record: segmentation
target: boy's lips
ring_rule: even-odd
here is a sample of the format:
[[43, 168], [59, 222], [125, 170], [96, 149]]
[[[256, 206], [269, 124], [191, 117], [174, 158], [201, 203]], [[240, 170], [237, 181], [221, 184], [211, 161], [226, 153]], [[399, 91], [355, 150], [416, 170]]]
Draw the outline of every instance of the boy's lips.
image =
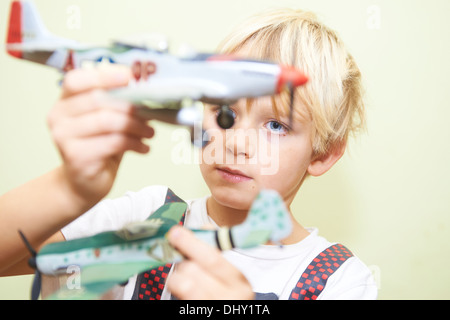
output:
[[216, 169], [219, 174], [220, 174], [222, 178], [228, 181], [233, 183], [237, 183], [251, 180], [253, 179], [242, 172], [238, 170], [232, 169], [228, 167], [217, 167]]

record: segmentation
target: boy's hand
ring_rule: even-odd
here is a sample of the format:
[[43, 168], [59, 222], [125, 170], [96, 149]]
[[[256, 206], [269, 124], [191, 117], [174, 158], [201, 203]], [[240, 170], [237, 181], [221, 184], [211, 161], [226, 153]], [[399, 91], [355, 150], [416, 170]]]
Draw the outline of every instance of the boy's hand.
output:
[[149, 152], [149, 147], [142, 142], [142, 138], [151, 138], [154, 133], [153, 129], [147, 125], [146, 121], [136, 117], [135, 109], [130, 103], [113, 99], [107, 95], [107, 90], [127, 85], [131, 77], [130, 69], [120, 66], [88, 70], [77, 69], [70, 72], [65, 77], [62, 88], [62, 96], [51, 111], [47, 119], [51, 134], [62, 157], [64, 174], [72, 192], [84, 202], [89, 205], [93, 205], [106, 195], [110, 190], [114, 181], [120, 162], [125, 151], [132, 150], [141, 153]]
[[170, 243], [187, 259], [177, 265], [167, 284], [171, 293], [179, 299], [190, 299], [194, 300], [207, 299], [254, 299], [254, 294], [249, 283], [242, 273], [224, 258], [220, 251], [199, 240], [192, 232], [179, 226], [175, 226], [169, 231], [168, 238]]

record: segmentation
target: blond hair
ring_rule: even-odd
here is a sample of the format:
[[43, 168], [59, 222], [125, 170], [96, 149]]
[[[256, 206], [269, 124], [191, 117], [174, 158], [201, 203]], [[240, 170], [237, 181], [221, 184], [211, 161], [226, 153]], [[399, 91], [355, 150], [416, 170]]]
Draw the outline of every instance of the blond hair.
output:
[[[233, 53], [244, 51], [253, 58], [269, 60], [284, 64], [293, 65], [304, 71], [309, 78], [308, 84], [295, 90], [295, 98], [306, 107], [309, 118], [313, 121], [312, 143], [314, 153], [318, 155], [327, 153], [331, 148], [346, 142], [349, 135], [364, 127], [364, 105], [362, 97], [361, 73], [353, 58], [347, 51], [344, 45], [335, 32], [319, 22], [315, 14], [301, 10], [287, 9], [277, 9], [264, 12], [254, 16], [239, 26], [226, 38], [219, 44], [219, 51], [226, 53]], [[286, 94], [281, 100], [285, 113], [289, 102]], [[306, 116], [299, 113], [300, 108], [296, 108], [296, 116]]]

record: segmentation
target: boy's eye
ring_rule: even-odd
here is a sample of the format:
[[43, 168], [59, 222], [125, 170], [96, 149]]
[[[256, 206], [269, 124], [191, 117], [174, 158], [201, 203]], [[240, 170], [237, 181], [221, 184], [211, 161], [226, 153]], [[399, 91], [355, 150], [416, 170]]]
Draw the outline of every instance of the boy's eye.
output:
[[279, 134], [286, 134], [288, 131], [287, 127], [277, 121], [270, 121], [265, 124], [266, 129], [267, 129], [274, 133]]

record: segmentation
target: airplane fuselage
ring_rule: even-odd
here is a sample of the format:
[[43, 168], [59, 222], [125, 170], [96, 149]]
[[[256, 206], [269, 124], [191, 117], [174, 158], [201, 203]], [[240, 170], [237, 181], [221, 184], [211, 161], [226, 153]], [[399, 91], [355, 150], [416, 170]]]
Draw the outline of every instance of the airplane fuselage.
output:
[[[281, 70], [279, 65], [267, 62], [234, 58], [227, 56], [208, 54], [199, 54], [191, 57], [181, 58], [164, 52], [143, 48], [130, 47], [125, 45], [117, 44], [110, 48], [96, 48], [79, 50], [59, 49], [54, 51], [45, 62], [41, 59], [41, 63], [66, 72], [73, 69], [104, 63], [112, 63], [130, 66], [133, 74], [133, 81], [130, 85], [134, 99], [141, 99], [150, 98], [154, 101], [159, 89], [161, 93], [161, 102], [168, 100], [179, 100], [180, 96], [165, 94], [166, 88], [177, 88], [189, 98], [206, 102], [215, 103], [232, 102], [244, 97], [256, 97], [276, 94], [279, 89], [277, 84]], [[39, 56], [36, 52], [35, 56]]]
[[176, 260], [179, 255], [169, 245], [167, 241], [164, 237], [149, 237], [132, 241], [123, 239], [114, 232], [104, 232], [93, 237], [88, 240], [84, 239], [73, 240], [60, 243], [49, 244], [40, 251], [36, 259], [37, 267], [43, 274], [52, 275], [64, 274], [70, 266], [78, 266], [81, 268], [94, 265], [107, 265], [116, 263], [133, 262], [148, 262], [149, 266], [153, 263], [158, 262], [164, 263], [168, 261]]

